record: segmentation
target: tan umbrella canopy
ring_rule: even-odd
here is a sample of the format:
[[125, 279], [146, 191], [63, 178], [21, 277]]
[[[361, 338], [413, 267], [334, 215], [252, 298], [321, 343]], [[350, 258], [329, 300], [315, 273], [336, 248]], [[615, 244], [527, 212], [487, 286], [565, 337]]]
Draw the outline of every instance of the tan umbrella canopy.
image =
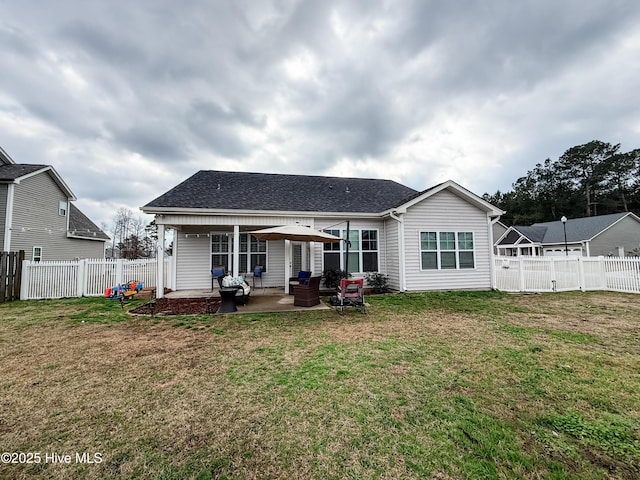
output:
[[340, 242], [342, 238], [305, 226], [304, 225], [288, 225], [269, 228], [248, 232], [253, 236], [261, 240], [278, 240], [285, 239], [294, 241], [332, 243]]

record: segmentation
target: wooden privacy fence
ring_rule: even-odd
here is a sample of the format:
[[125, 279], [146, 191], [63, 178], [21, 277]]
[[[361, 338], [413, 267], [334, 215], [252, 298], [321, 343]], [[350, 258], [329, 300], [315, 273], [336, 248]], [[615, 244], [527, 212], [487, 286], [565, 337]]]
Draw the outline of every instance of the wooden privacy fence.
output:
[[[21, 299], [40, 299], [91, 296], [98, 296], [103, 295], [105, 289], [123, 283], [131, 281], [141, 282], [145, 288], [156, 286], [157, 278], [157, 259], [133, 260], [82, 259], [75, 261], [51, 261], [41, 262], [23, 261]], [[167, 257], [164, 261], [164, 285], [171, 289], [171, 259]]]
[[600, 257], [521, 257], [494, 257], [494, 276], [493, 287], [498, 290], [517, 292], [545, 292], [579, 290], [605, 290], [630, 293], [640, 293], [640, 258]]
[[22, 250], [18, 252], [0, 252], [0, 303], [16, 300], [20, 297], [22, 262], [26, 253]]

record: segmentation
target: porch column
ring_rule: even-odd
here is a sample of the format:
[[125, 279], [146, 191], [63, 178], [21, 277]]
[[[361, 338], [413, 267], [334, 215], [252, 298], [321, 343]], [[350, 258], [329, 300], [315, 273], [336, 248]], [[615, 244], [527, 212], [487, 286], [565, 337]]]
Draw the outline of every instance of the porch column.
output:
[[156, 298], [163, 298], [164, 294], [164, 254], [165, 232], [165, 228], [164, 224], [158, 224], [158, 241], [156, 254], [157, 264], [156, 292]]
[[285, 257], [284, 280], [284, 290], [285, 294], [289, 294], [289, 281], [291, 265], [291, 256], [292, 258], [291, 252], [292, 248], [291, 247], [291, 241], [286, 239], [284, 241]]
[[237, 276], [241, 273], [239, 271], [240, 265], [240, 234], [239, 225], [234, 225], [233, 244], [233, 276]]
[[315, 266], [315, 242], [309, 242], [308, 245], [309, 251], [309, 256], [308, 254], [310, 266], [309, 264], [308, 269], [311, 272]]

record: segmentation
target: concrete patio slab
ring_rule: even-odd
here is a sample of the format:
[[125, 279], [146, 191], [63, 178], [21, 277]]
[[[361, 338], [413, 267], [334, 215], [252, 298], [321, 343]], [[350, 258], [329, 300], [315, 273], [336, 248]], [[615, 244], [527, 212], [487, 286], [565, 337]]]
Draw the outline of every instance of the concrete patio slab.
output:
[[[233, 314], [254, 313], [265, 313], [295, 311], [328, 310], [333, 309], [328, 304], [324, 302], [321, 296], [321, 304], [311, 307], [302, 307], [293, 305], [294, 297], [284, 293], [284, 289], [272, 288], [267, 288], [263, 289], [257, 288], [251, 295], [247, 305], [237, 305], [238, 311]], [[183, 290], [170, 292], [165, 295], [168, 298], [206, 298], [211, 297], [216, 298], [220, 297], [217, 289], [212, 290], [206, 289], [201, 289], [197, 290]]]

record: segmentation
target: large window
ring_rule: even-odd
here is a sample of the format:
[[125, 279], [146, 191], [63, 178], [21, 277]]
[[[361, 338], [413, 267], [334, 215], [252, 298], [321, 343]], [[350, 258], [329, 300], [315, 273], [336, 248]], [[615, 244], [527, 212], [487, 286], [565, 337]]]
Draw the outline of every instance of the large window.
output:
[[[349, 273], [354, 273], [375, 272], [379, 271], [378, 230], [365, 230], [349, 229], [349, 240], [348, 269]], [[323, 260], [325, 270], [337, 268], [344, 270], [346, 267], [345, 263], [346, 249], [346, 241], [338, 243], [328, 243], [324, 244]], [[324, 230], [326, 232], [342, 238], [346, 240], [347, 234], [346, 230]]]
[[267, 240], [258, 240], [258, 239], [249, 234], [240, 234], [240, 272], [252, 272], [258, 265], [263, 266], [263, 272], [266, 272], [266, 264]]
[[[259, 240], [249, 234], [240, 234], [239, 268], [241, 273], [252, 272], [255, 266], [259, 265], [263, 266], [263, 271], [266, 272], [267, 248], [267, 242], [264, 240]], [[219, 266], [223, 266], [228, 273], [232, 270], [233, 262], [233, 235], [224, 233], [215, 233], [211, 235], [211, 253], [212, 267]]]
[[222, 233], [224, 234], [211, 234], [211, 240], [212, 268], [220, 266], [224, 267], [227, 272], [230, 271], [230, 267], [232, 263], [231, 253], [232, 243], [229, 235]]
[[420, 233], [421, 268], [424, 270], [441, 269], [475, 269], [474, 241], [472, 232], [432, 232], [426, 231]]

